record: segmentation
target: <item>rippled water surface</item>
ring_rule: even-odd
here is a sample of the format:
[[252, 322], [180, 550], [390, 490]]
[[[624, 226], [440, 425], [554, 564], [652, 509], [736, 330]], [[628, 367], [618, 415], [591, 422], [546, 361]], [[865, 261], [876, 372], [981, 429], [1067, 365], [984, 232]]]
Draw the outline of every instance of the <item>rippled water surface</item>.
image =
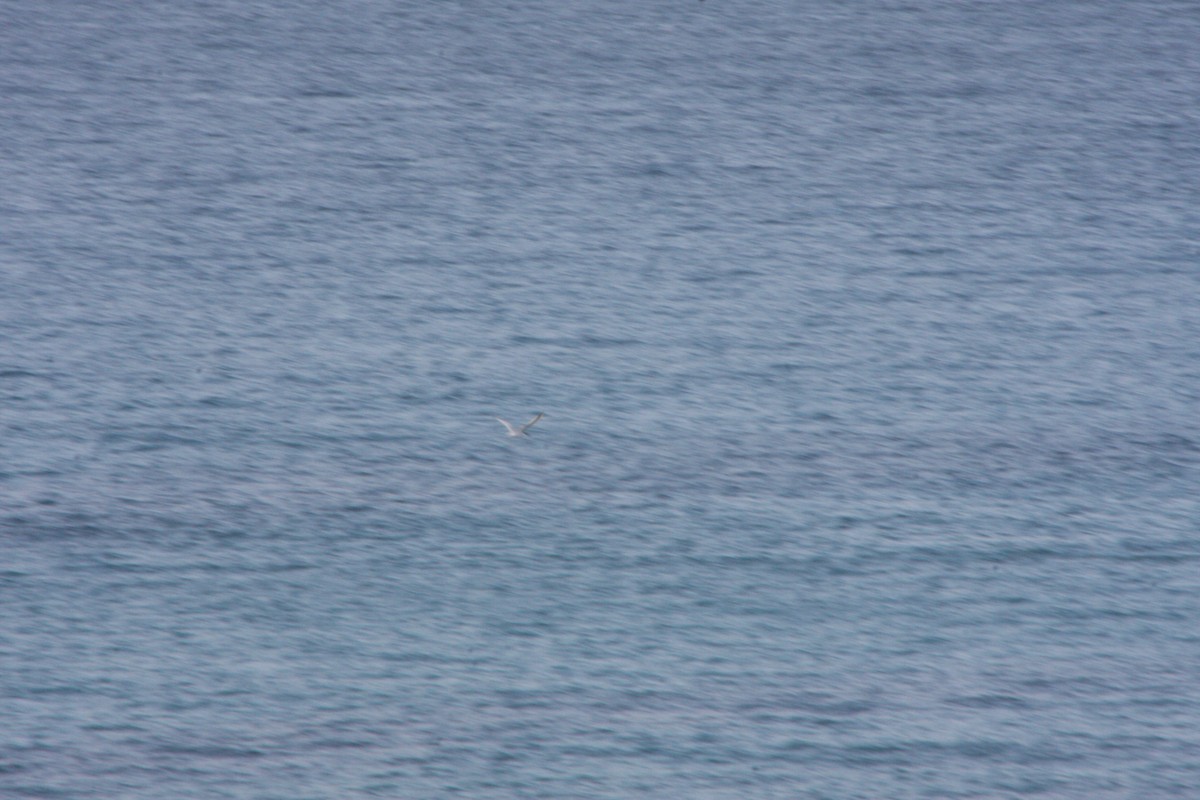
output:
[[[1191, 3], [837, 4], [800, 2], [574, 3], [252, 2], [5, 4], [0, 12], [0, 784], [11, 798], [695, 798], [1195, 798], [1200, 792], [1200, 113], [1200, 17]], [[494, 417], [522, 420], [546, 412], [529, 437], [509, 438]]]

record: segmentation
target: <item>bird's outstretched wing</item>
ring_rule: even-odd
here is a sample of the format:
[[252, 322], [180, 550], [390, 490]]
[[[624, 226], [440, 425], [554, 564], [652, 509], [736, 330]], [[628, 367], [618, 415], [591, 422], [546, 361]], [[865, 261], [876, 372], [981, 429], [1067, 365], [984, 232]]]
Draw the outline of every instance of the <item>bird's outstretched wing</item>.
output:
[[517, 435], [520, 433], [514, 427], [513, 425], [506, 420], [499, 418], [495, 418], [504, 425], [510, 435]]
[[520, 431], [523, 433], [525, 432], [544, 417], [544, 412], [539, 412], [528, 422], [521, 427]]

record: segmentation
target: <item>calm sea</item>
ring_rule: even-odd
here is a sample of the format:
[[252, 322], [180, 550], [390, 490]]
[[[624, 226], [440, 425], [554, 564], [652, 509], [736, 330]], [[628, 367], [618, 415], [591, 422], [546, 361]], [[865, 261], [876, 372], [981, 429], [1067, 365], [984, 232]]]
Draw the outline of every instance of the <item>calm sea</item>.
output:
[[[1190, 0], [1022, 2], [477, 2], [386, 0], [32, 2], [0, 1], [0, 797], [114, 800], [583, 799], [812, 800], [1039, 797], [1096, 800], [1200, 797], [1200, 6]], [[528, 437], [508, 438], [496, 417], [520, 421], [546, 413]]]

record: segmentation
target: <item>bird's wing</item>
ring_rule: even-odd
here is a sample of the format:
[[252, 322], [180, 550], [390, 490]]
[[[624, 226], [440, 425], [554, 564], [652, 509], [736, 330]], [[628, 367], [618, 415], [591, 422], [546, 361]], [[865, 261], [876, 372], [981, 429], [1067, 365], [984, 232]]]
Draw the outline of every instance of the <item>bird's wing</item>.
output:
[[505, 420], [500, 418], [495, 418], [505, 426], [509, 433], [515, 434], [516, 430], [511, 423]]
[[522, 426], [521, 430], [524, 431], [528, 429], [538, 422], [545, 414], [539, 411], [529, 422]]

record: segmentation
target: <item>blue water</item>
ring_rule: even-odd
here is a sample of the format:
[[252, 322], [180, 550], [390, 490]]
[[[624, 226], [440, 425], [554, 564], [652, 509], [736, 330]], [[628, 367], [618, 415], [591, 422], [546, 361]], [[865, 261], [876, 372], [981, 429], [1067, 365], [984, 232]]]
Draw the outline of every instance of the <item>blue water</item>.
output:
[[[816, 799], [1200, 797], [1200, 13], [1193, 2], [864, 3], [738, 2], [25, 2], [0, 4], [0, 797], [125, 799], [568, 798]], [[522, 420], [546, 412], [528, 438], [509, 439], [495, 417]]]

